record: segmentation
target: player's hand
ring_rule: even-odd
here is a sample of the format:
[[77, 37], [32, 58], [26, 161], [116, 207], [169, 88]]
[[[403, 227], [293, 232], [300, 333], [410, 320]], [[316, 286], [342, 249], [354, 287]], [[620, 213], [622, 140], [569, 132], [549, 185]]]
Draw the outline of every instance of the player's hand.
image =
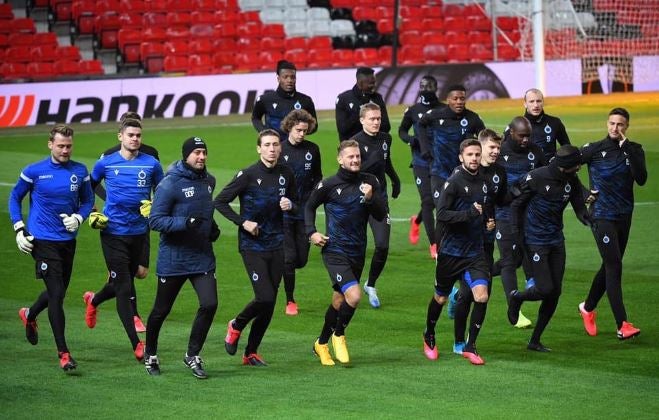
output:
[[91, 212], [88, 219], [88, 223], [91, 228], [96, 229], [103, 229], [107, 228], [109, 218], [100, 212]]
[[242, 225], [243, 229], [249, 233], [254, 236], [258, 236], [259, 232], [258, 223], [252, 221], [246, 220]]
[[282, 211], [288, 211], [292, 210], [293, 206], [291, 200], [285, 197], [281, 197], [279, 204]]
[[58, 215], [62, 218], [62, 222], [68, 232], [74, 232], [78, 230], [83, 221], [83, 219], [81, 215], [74, 213], [69, 216], [69, 215], [63, 213]]
[[33, 249], [34, 245], [32, 242], [34, 238], [25, 228], [23, 221], [19, 221], [14, 224], [14, 230], [16, 234], [16, 242], [18, 247], [20, 251], [26, 254], [30, 254]]
[[392, 198], [395, 199], [400, 195], [401, 191], [401, 185], [399, 181], [397, 182], [392, 182]]
[[151, 200], [141, 200], [140, 213], [143, 217], [148, 218], [149, 218], [151, 210], [152, 202]]
[[593, 203], [598, 199], [599, 191], [600, 190], [590, 190], [590, 192], [588, 196], [585, 201], [586, 204], [589, 205]]
[[478, 214], [482, 214], [483, 212], [483, 210], [482, 205], [476, 202], [474, 202], [473, 205], [473, 207], [477, 210]]
[[218, 225], [215, 221], [216, 220], [212, 220], [211, 225], [211, 230], [209, 235], [209, 239], [213, 242], [217, 241], [221, 235], [221, 231]]
[[186, 226], [188, 230], [190, 230], [195, 231], [201, 227], [203, 220], [202, 218], [191, 216], [193, 217], [189, 217], [186, 221]]
[[360, 190], [364, 195], [364, 199], [368, 201], [372, 198], [373, 190], [373, 186], [367, 183], [362, 183], [359, 188]]
[[495, 219], [489, 218], [486, 224], [486, 229], [488, 232], [493, 231], [496, 227]]
[[318, 232], [314, 232], [309, 238], [310, 243], [311, 243], [316, 246], [321, 247], [322, 247], [326, 244], [329, 239], [329, 237], [322, 234]]

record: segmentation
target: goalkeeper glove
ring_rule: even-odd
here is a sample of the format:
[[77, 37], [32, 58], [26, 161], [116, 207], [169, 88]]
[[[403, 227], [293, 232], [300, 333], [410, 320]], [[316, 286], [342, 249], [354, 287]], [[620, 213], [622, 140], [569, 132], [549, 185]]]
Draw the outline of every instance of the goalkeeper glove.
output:
[[19, 221], [14, 224], [13, 228], [16, 234], [16, 242], [19, 249], [22, 253], [30, 254], [34, 246], [32, 242], [34, 238], [25, 228], [23, 221]]
[[140, 212], [143, 217], [148, 218], [149, 218], [151, 210], [152, 202], [151, 200], [141, 200]]
[[62, 218], [62, 222], [65, 227], [67, 231], [72, 233], [78, 230], [83, 221], [83, 219], [81, 215], [74, 213], [69, 216], [69, 215], [63, 213], [58, 215]]
[[108, 217], [103, 214], [99, 212], [92, 212], [89, 217], [88, 222], [90, 227], [94, 229], [104, 229], [107, 227], [108, 223]]

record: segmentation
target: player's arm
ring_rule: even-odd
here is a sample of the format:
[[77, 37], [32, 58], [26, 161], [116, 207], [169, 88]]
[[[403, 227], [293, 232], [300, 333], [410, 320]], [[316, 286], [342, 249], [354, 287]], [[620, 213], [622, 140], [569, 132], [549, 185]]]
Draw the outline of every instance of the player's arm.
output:
[[391, 138], [389, 138], [388, 142], [388, 148], [389, 152], [385, 164], [385, 173], [390, 179], [392, 186], [392, 198], [395, 199], [400, 195], [401, 189], [401, 184], [400, 179], [396, 172], [391, 159]]
[[90, 175], [86, 173], [83, 179], [80, 190], [79, 194], [80, 206], [79, 204], [78, 214], [82, 216], [83, 220], [88, 218], [91, 212], [94, 205], [94, 192], [91, 186], [91, 179]]
[[[299, 206], [299, 201], [300, 197], [298, 197], [295, 177], [292, 171], [288, 169], [287, 173], [288, 185], [285, 196], [280, 199], [280, 207], [282, 211], [286, 211], [292, 214], [296, 214], [300, 211]], [[288, 200], [289, 203], [287, 203], [283, 200]], [[287, 166], [283, 168], [289, 169]]]
[[315, 224], [316, 218], [316, 210], [326, 199], [327, 190], [324, 186], [322, 181], [316, 185], [316, 186], [310, 195], [304, 209], [305, 231], [310, 242], [317, 246], [323, 247], [329, 238], [325, 234], [318, 232]]
[[314, 149], [313, 156], [314, 166], [312, 170], [312, 183], [314, 186], [321, 181], [323, 176], [322, 173], [322, 164], [321, 159], [322, 159], [319, 148], [316, 146], [315, 151]]
[[404, 115], [398, 130], [398, 134], [402, 141], [412, 146], [415, 144], [416, 140], [415, 136], [409, 134], [409, 130], [413, 127], [413, 122], [410, 116], [409, 117], [410, 112], [410, 108], [407, 108], [404, 113]]
[[428, 133], [431, 119], [432, 111], [428, 111], [427, 113], [422, 116], [418, 123], [419, 126], [418, 131], [416, 134], [418, 142], [422, 157], [426, 159], [432, 159], [432, 150], [431, 139]]
[[95, 164], [90, 175], [91, 189], [102, 199], [106, 202], [106, 193], [105, 189], [101, 186], [100, 195], [98, 189], [104, 177], [105, 167], [103, 158], [100, 158]]
[[253, 108], [251, 120], [252, 120], [252, 125], [258, 133], [267, 128], [263, 122], [263, 117], [266, 112], [265, 105], [263, 102], [261, 95], [257, 100]]
[[511, 232], [515, 237], [521, 232], [523, 227], [525, 210], [531, 198], [535, 195], [533, 179], [528, 177], [531, 175], [525, 177], [525, 180], [519, 185], [520, 194], [516, 196], [510, 205], [511, 221]]
[[352, 136], [351, 129], [350, 113], [347, 106], [341, 96], [339, 96], [336, 103], [335, 108], [335, 117], [336, 125], [339, 136], [339, 141], [348, 140]]
[[634, 180], [638, 185], [643, 186], [647, 180], [647, 173], [644, 150], [640, 144], [631, 142], [627, 139], [623, 144], [622, 148], [627, 154], [629, 161], [631, 173]]
[[381, 122], [380, 131], [382, 131], [388, 133], [391, 131], [391, 124], [389, 118], [387, 109], [385, 104], [384, 101], [380, 95], [381, 103]]
[[471, 206], [468, 210], [452, 210], [453, 205], [457, 196], [457, 192], [454, 186], [454, 183], [448, 183], [442, 191], [440, 195], [438, 207], [437, 218], [438, 221], [444, 223], [449, 224], [465, 222], [477, 217], [481, 214], [475, 206]]
[[222, 214], [226, 218], [238, 226], [241, 226], [246, 220], [241, 217], [229, 204], [246, 188], [250, 176], [242, 171], [240, 171], [229, 184], [226, 185], [223, 189], [216, 197], [213, 202], [214, 208]]
[[10, 192], [8, 203], [10, 216], [12, 224], [16, 224], [18, 222], [23, 220], [22, 211], [22, 202], [24, 198], [31, 190], [33, 186], [33, 181], [28, 172], [28, 168], [25, 168], [21, 173], [15, 185]]
[[189, 228], [186, 223], [191, 216], [172, 216], [171, 214], [176, 202], [176, 194], [170, 176], [167, 179], [160, 183], [154, 194], [149, 221], [149, 225], [152, 230], [165, 233], [185, 231]]
[[372, 189], [372, 193], [369, 198], [365, 200], [370, 214], [375, 220], [380, 221], [384, 220], [387, 215], [387, 208], [383, 196], [380, 192], [382, 187], [377, 178], [378, 177], [372, 176], [368, 183]]
[[576, 216], [581, 223], [587, 226], [590, 226], [590, 220], [584, 198], [585, 189], [581, 182], [576, 174], [568, 181], [571, 187], [570, 194], [570, 202], [572, 206]]
[[556, 130], [557, 132], [556, 137], [559, 144], [562, 145], [571, 144], [570, 140], [565, 127], [561, 120], [557, 120]]

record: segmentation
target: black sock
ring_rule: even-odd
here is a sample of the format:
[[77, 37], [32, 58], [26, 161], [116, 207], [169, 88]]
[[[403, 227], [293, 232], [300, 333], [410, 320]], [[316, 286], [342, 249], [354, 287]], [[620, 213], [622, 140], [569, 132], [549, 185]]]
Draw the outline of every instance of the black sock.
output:
[[455, 342], [465, 342], [465, 332], [467, 323], [467, 319], [471, 303], [471, 293], [467, 296], [463, 295], [461, 291], [455, 307], [454, 332], [454, 338]]
[[416, 225], [420, 225], [422, 223], [423, 219], [422, 214], [422, 210], [420, 210], [415, 219], [414, 222]]
[[331, 335], [334, 331], [335, 326], [337, 325], [339, 313], [334, 307], [330, 304], [327, 309], [325, 316], [324, 324], [320, 334], [318, 338], [319, 344], [327, 344], [329, 341]]
[[487, 307], [487, 303], [474, 302], [473, 308], [471, 313], [469, 334], [469, 338], [467, 343], [465, 347], [474, 351], [476, 341], [484, 320], [486, 312]]
[[537, 321], [530, 340], [531, 343], [540, 343], [540, 338], [545, 329], [553, 315], [557, 307], [558, 302], [558, 298], [548, 298], [543, 300], [539, 308], [538, 317]]
[[440, 316], [443, 305], [439, 304], [433, 297], [430, 301], [427, 312], [427, 317], [425, 335], [435, 335], [435, 326]]
[[367, 284], [370, 287], [375, 287], [376, 282], [384, 268], [388, 257], [388, 248], [382, 248], [376, 247], [373, 254], [371, 262]]
[[295, 267], [291, 264], [285, 264], [284, 269], [283, 276], [284, 286], [286, 297], [287, 302], [295, 302], [294, 298], [295, 280]]
[[338, 312], [338, 317], [334, 333], [335, 335], [340, 336], [345, 335], [345, 329], [350, 322], [355, 312], [356, 308], [351, 306], [344, 300], [341, 305]]
[[533, 286], [523, 291], [519, 291], [518, 296], [519, 299], [523, 301], [535, 301], [542, 300], [543, 296], [541, 295], [536, 287], [537, 286]]

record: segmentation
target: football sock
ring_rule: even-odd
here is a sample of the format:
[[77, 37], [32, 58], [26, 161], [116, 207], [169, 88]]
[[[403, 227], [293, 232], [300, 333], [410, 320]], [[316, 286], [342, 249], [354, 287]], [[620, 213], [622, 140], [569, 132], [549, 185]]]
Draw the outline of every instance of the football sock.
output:
[[330, 304], [327, 309], [325, 316], [325, 320], [320, 334], [318, 338], [319, 344], [326, 344], [328, 343], [332, 333], [334, 332], [334, 328], [337, 324], [338, 320], [339, 312]]
[[336, 323], [335, 332], [334, 330], [335, 335], [340, 336], [345, 334], [345, 329], [350, 322], [355, 312], [356, 308], [351, 306], [344, 300], [341, 305], [338, 312], [338, 318]]
[[426, 334], [434, 335], [435, 331], [435, 326], [440, 315], [443, 305], [440, 305], [433, 297], [430, 301], [428, 306], [426, 328]]

